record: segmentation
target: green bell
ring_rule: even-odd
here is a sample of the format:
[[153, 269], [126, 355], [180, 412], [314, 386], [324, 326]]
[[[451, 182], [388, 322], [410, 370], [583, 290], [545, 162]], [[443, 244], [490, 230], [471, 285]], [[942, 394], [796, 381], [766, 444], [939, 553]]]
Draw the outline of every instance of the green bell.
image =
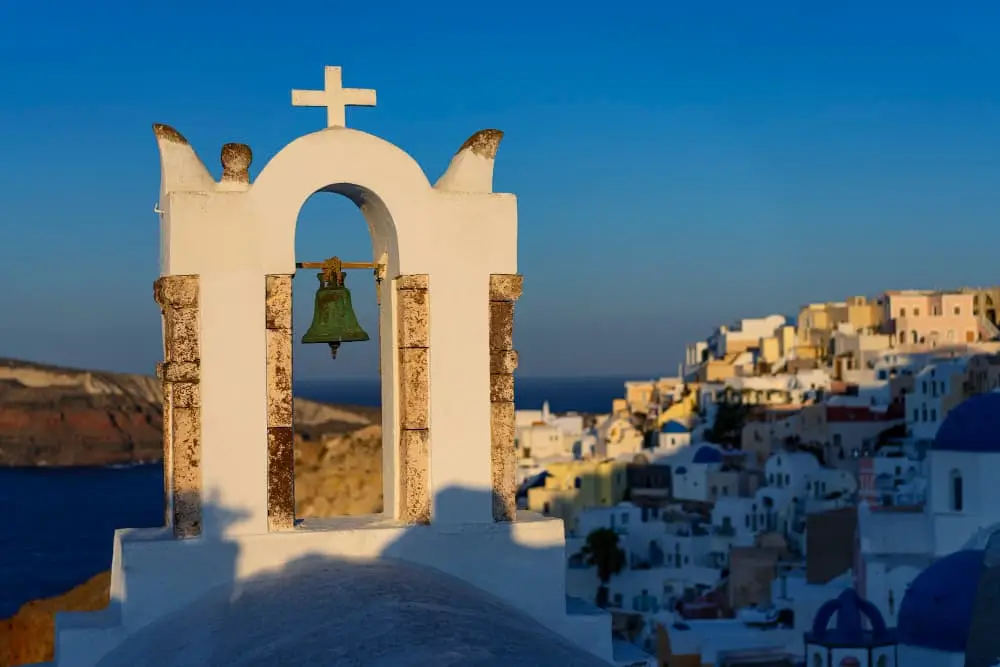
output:
[[369, 335], [360, 327], [353, 309], [350, 292], [344, 285], [345, 276], [338, 263], [326, 268], [319, 275], [320, 286], [315, 297], [314, 315], [312, 323], [302, 339], [302, 343], [327, 343], [331, 349], [331, 357], [335, 359], [341, 343], [366, 341], [370, 340]]

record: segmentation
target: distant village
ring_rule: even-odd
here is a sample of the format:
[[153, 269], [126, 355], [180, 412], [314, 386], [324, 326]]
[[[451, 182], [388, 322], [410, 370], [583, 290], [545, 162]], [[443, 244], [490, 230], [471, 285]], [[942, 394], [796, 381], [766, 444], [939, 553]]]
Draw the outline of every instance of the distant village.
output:
[[873, 299], [854, 297], [842, 302], [808, 304], [794, 319], [776, 315], [720, 326], [705, 339], [688, 345], [679, 376], [625, 383], [625, 397], [614, 400], [607, 415], [551, 414], [548, 408], [516, 411], [520, 507], [565, 520], [568, 593], [611, 610], [616, 633], [668, 666], [804, 664], [808, 667], [993, 665], [1000, 653], [995, 634], [976, 625], [990, 603], [977, 596], [983, 551], [1000, 520], [1000, 417], [1000, 330], [996, 327], [1000, 287], [943, 291], [889, 291]]

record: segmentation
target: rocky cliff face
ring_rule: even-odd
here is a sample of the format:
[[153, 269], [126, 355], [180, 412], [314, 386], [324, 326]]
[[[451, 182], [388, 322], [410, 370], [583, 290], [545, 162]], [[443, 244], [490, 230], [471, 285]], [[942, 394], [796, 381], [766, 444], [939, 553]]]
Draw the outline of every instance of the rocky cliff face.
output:
[[[159, 461], [162, 455], [161, 435], [162, 431], [161, 384], [155, 377], [71, 369], [0, 358], [0, 466], [76, 466], [125, 464]], [[379, 422], [378, 408], [332, 406], [296, 398], [295, 407], [296, 430], [306, 438], [316, 442], [332, 434], [342, 434]]]

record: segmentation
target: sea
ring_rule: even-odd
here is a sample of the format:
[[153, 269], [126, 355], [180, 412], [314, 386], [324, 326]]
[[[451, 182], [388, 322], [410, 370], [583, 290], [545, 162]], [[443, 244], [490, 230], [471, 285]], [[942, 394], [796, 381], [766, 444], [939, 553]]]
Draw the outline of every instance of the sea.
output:
[[[13, 615], [22, 604], [34, 599], [61, 594], [110, 567], [114, 529], [130, 527], [138, 528], [162, 526], [164, 516], [162, 470], [158, 464], [100, 468], [0, 468], [0, 620]], [[568, 379], [515, 378], [515, 395], [519, 409], [540, 409], [545, 400], [554, 412], [606, 413], [614, 398], [624, 396], [624, 378], [590, 378]], [[317, 401], [366, 406], [379, 406], [380, 390], [378, 380], [352, 380], [337, 382], [304, 381], [296, 383], [295, 395]]]

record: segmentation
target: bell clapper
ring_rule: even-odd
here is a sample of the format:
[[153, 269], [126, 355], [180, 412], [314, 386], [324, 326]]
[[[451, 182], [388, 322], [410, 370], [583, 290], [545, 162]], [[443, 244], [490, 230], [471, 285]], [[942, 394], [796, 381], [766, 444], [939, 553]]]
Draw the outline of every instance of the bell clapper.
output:
[[332, 342], [328, 343], [331, 353], [331, 359], [336, 359], [339, 348], [341, 344], [338, 342]]

